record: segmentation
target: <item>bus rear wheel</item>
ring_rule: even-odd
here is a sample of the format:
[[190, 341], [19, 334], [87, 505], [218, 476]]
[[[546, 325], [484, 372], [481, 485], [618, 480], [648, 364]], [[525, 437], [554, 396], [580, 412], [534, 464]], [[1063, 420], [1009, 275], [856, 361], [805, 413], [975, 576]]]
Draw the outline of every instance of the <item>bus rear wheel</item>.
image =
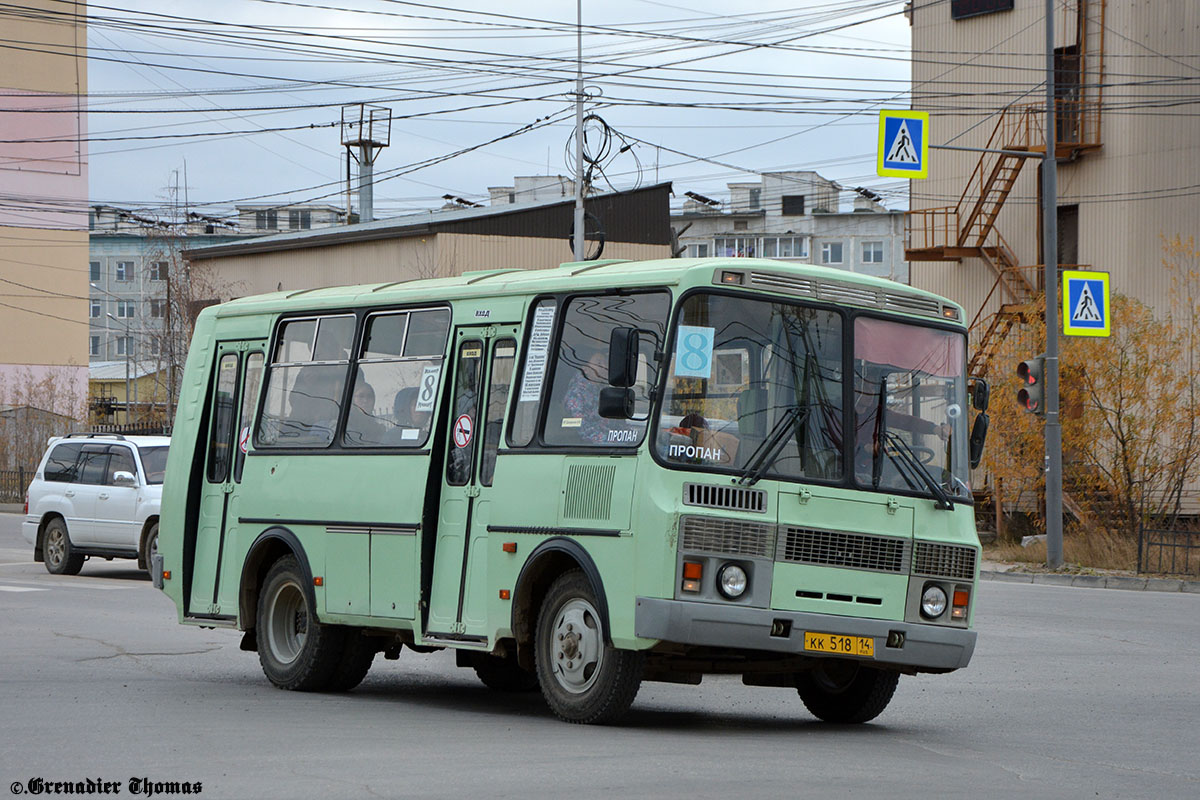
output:
[[536, 671], [543, 695], [552, 711], [563, 720], [576, 723], [607, 723], [615, 721], [627, 712], [641, 685], [644, 657], [638, 652], [617, 649], [605, 643], [606, 633], [597, 609], [599, 604], [588, 580], [581, 570], [572, 570], [560, 576], [551, 586], [542, 604], [537, 623], [535, 647]]
[[797, 690], [805, 706], [813, 715], [826, 722], [858, 724], [873, 720], [888, 706], [898, 684], [899, 673], [865, 666], [855, 661], [835, 659], [823, 659], [813, 669], [796, 674]]
[[289, 690], [316, 691], [329, 688], [342, 658], [345, 641], [342, 629], [318, 623], [297, 559], [290, 555], [277, 560], [268, 572], [259, 596], [256, 624], [256, 633], [260, 662], [267, 677], [276, 686]]

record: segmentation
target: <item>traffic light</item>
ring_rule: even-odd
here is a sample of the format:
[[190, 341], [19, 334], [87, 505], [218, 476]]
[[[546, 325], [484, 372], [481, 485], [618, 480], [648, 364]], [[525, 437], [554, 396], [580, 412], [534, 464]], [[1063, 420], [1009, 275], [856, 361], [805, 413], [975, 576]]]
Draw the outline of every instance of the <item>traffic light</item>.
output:
[[1017, 367], [1017, 374], [1023, 383], [1017, 394], [1018, 403], [1027, 411], [1041, 416], [1045, 416], [1045, 388], [1044, 355], [1040, 355], [1021, 362]]

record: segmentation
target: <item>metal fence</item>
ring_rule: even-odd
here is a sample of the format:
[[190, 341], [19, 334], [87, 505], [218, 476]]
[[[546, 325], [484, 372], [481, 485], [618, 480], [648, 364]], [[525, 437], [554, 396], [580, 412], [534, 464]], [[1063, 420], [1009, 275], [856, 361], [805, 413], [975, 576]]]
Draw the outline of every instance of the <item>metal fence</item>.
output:
[[1200, 576], [1200, 530], [1164, 530], [1143, 528], [1139, 531], [1137, 572], [1156, 573]]
[[88, 427], [87, 431], [94, 433], [105, 433], [131, 435], [171, 435], [171, 425], [159, 423], [131, 423], [129, 424], [95, 424]]
[[34, 469], [19, 468], [11, 470], [0, 470], [0, 503], [23, 503], [26, 489], [34, 474]]

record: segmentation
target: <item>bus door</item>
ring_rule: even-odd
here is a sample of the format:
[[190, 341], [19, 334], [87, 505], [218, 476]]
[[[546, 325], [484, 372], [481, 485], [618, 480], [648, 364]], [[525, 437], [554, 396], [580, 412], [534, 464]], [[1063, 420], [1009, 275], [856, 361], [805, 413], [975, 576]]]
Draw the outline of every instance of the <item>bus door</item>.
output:
[[490, 519], [492, 483], [515, 360], [517, 327], [513, 326], [458, 328], [455, 339], [453, 387], [449, 414], [442, 422], [446, 428], [446, 457], [440, 497], [427, 629], [431, 636], [487, 637], [487, 525]]
[[236, 617], [241, 564], [224, 557], [236, 533], [241, 479], [263, 372], [265, 340], [221, 342], [217, 347], [205, 444], [205, 465], [200, 492], [199, 516], [193, 561], [188, 612], [190, 616]]

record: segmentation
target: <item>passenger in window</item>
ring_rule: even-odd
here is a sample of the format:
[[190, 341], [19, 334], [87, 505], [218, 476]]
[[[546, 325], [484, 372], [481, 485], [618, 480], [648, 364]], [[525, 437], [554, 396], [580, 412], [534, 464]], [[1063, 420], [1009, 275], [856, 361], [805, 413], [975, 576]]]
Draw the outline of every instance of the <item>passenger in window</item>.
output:
[[599, 414], [599, 399], [601, 391], [607, 384], [607, 351], [597, 350], [589, 354], [586, 360], [571, 379], [564, 397], [565, 416], [562, 427], [576, 427], [581, 440], [593, 444], [603, 444], [611, 441], [610, 432], [618, 421], [602, 418]]
[[389, 444], [417, 443], [423, 440], [425, 432], [428, 428], [431, 414], [427, 411], [417, 410], [420, 390], [418, 386], [402, 388], [397, 394], [394, 402], [392, 420], [395, 427], [388, 433], [387, 438]]
[[368, 446], [382, 444], [386, 425], [375, 415], [376, 395], [372, 385], [360, 377], [355, 386], [346, 426], [346, 439], [349, 443]]
[[339, 403], [337, 397], [340, 392], [340, 372], [329, 371], [326, 367], [310, 366], [301, 368], [290, 393], [290, 412], [284, 426], [285, 431], [291, 431], [282, 435], [295, 437], [306, 444], [313, 443], [327, 444], [332, 441], [339, 411]]

